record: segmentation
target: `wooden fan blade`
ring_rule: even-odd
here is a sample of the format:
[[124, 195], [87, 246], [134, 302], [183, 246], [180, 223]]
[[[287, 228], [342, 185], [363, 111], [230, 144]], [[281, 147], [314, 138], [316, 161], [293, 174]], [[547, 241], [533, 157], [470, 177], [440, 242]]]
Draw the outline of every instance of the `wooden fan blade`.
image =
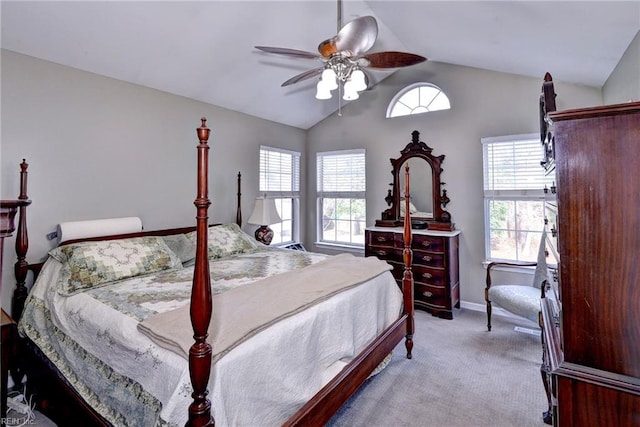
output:
[[313, 59], [317, 59], [318, 55], [314, 53], [295, 49], [274, 47], [259, 46], [255, 46], [255, 48], [265, 52], [295, 57], [302, 58]]
[[372, 68], [378, 68], [382, 69], [389, 68], [395, 68], [409, 66], [417, 64], [426, 61], [427, 58], [419, 55], [409, 53], [390, 51], [378, 52], [365, 55], [358, 59], [358, 63], [362, 66]]
[[335, 39], [335, 44], [338, 51], [344, 52], [349, 56], [356, 56], [367, 51], [372, 48], [377, 38], [378, 32], [378, 27], [377, 22], [373, 16], [364, 16], [349, 22], [341, 29]]
[[325, 67], [319, 67], [304, 72], [297, 75], [293, 77], [282, 83], [281, 88], [313, 77], [317, 75], [321, 74]]

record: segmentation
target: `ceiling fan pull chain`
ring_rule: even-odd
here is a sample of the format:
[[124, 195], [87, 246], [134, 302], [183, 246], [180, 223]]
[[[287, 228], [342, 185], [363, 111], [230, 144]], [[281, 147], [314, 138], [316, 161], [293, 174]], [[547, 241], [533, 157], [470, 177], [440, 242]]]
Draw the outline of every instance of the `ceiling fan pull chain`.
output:
[[341, 106], [342, 95], [343, 89], [343, 84], [342, 80], [339, 80], [338, 85], [338, 116], [341, 117], [342, 117]]

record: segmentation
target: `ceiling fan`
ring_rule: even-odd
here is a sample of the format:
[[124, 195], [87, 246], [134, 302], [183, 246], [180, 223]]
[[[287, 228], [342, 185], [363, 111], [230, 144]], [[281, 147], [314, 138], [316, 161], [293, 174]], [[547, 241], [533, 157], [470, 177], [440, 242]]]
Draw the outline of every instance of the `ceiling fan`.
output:
[[282, 83], [282, 88], [319, 75], [323, 76], [317, 86], [316, 99], [331, 99], [331, 90], [337, 89], [344, 91], [343, 99], [348, 100], [358, 99], [358, 92], [368, 89], [370, 79], [365, 69], [386, 69], [410, 66], [423, 62], [426, 58], [417, 54], [393, 51], [388, 51], [368, 53], [375, 43], [378, 33], [378, 27], [376, 19], [371, 16], [364, 16], [353, 20], [342, 26], [342, 13], [341, 0], [338, 0], [338, 32], [335, 36], [320, 43], [318, 47], [318, 53], [288, 48], [261, 46], [254, 47], [264, 52], [288, 56], [296, 58], [315, 59], [324, 64], [294, 76]]

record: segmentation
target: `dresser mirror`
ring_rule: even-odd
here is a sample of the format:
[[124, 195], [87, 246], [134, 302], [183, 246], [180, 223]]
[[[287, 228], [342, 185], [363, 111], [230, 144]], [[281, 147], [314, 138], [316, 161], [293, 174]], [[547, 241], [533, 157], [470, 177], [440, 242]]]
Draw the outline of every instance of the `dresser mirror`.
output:
[[451, 230], [455, 228], [451, 220], [451, 215], [444, 209], [450, 200], [445, 189], [440, 188], [446, 183], [441, 182], [442, 165], [445, 155], [433, 156], [432, 149], [425, 143], [419, 140], [419, 131], [412, 131], [412, 140], [401, 152], [401, 157], [394, 159], [390, 159], [392, 167], [393, 182], [386, 198], [389, 208], [382, 213], [382, 218], [376, 221], [376, 226], [396, 227], [401, 224], [405, 216], [404, 189], [404, 180], [401, 175], [405, 165], [409, 163], [410, 187], [410, 211], [413, 228], [425, 228], [435, 230]]

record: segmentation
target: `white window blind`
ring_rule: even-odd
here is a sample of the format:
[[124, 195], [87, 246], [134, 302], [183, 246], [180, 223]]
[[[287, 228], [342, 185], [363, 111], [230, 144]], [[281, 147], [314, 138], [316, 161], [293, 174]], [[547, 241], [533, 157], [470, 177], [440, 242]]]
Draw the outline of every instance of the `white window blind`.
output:
[[332, 152], [325, 152], [317, 153], [318, 236], [321, 243], [360, 248], [364, 246], [364, 233], [366, 217], [366, 195], [365, 150], [358, 149]]
[[299, 238], [299, 231], [298, 220], [300, 215], [299, 211], [300, 167], [300, 153], [293, 151], [265, 146], [261, 146], [259, 164], [259, 189], [260, 193], [275, 201], [276, 207], [281, 219], [279, 223], [269, 225], [275, 233], [271, 244], [279, 244], [292, 242]]
[[542, 145], [537, 134], [527, 134], [483, 139], [484, 196], [485, 200], [485, 240], [487, 261], [535, 261], [545, 217], [545, 200], [553, 198], [553, 194], [544, 192], [545, 187], [550, 190], [553, 185], [553, 174], [547, 175], [540, 163], [543, 157]]
[[539, 135], [518, 135], [506, 137], [482, 139], [484, 164], [484, 187], [485, 197], [542, 196], [544, 187], [548, 188], [553, 184], [552, 176], [547, 176], [544, 169], [539, 163], [543, 157]]
[[260, 151], [260, 192], [265, 193], [271, 197], [299, 197], [300, 169], [300, 153], [271, 147], [261, 146]]
[[366, 185], [365, 162], [365, 150], [347, 150], [338, 152], [326, 152], [317, 154], [317, 173], [318, 193], [322, 193], [323, 197], [338, 197], [365, 198]]

